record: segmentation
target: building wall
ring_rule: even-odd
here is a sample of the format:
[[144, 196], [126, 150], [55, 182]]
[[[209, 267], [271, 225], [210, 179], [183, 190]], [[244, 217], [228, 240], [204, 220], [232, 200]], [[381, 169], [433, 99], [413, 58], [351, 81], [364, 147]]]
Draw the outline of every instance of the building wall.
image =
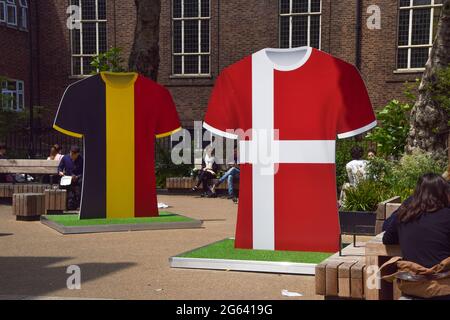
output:
[[[223, 68], [262, 48], [279, 46], [279, 15], [278, 0], [211, 0], [211, 77], [193, 78], [172, 77], [171, 0], [162, 0], [160, 42], [160, 52], [161, 60], [158, 81], [170, 89], [175, 101], [184, 127], [192, 127], [192, 120], [199, 120], [203, 118], [212, 87], [217, 76]], [[421, 73], [395, 74], [396, 57], [398, 2], [390, 0], [363, 0], [362, 23], [361, 72], [365, 80], [375, 108], [383, 107], [390, 99], [402, 97], [403, 83], [420, 77]], [[36, 13], [38, 20], [33, 22], [33, 30], [35, 37], [32, 54], [39, 68], [35, 76], [35, 104], [45, 106], [49, 109], [48, 123], [50, 123], [66, 86], [80, 78], [71, 76], [70, 41], [70, 33], [66, 26], [68, 0], [39, 1]], [[321, 49], [351, 63], [356, 63], [356, 20], [357, 14], [355, 0], [344, 0], [340, 1], [322, 0]], [[107, 10], [108, 47], [119, 47], [123, 49], [123, 57], [127, 59], [131, 50], [136, 20], [134, 0], [109, 0]], [[2, 56], [9, 58], [0, 60], [0, 71], [10, 77], [29, 81], [28, 33], [0, 26], [0, 40]], [[381, 8], [382, 30], [369, 30], [366, 26], [366, 21], [370, 14], [366, 13], [367, 7], [374, 4]], [[26, 83], [25, 88], [29, 91], [30, 85]]]

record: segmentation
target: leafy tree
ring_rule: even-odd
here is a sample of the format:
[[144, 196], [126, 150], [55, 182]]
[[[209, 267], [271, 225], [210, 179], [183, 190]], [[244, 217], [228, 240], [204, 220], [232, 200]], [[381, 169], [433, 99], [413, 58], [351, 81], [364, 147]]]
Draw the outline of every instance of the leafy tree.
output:
[[91, 73], [95, 74], [98, 72], [106, 71], [115, 72], [126, 72], [125, 68], [123, 67], [124, 61], [121, 55], [122, 49], [112, 47], [108, 51], [99, 54], [92, 59], [91, 64], [96, 70]]

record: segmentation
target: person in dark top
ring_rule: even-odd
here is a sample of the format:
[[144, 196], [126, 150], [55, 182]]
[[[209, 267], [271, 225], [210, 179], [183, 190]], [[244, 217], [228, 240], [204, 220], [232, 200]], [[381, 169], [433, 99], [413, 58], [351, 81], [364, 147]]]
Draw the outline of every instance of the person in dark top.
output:
[[383, 244], [399, 244], [403, 255], [403, 259], [409, 261], [417, 263], [427, 268], [431, 268], [450, 256], [450, 185], [440, 176], [436, 174], [426, 174], [420, 178], [417, 186], [414, 195], [404, 203], [392, 217], [390, 222], [385, 227], [385, 232], [383, 239]]
[[71, 176], [72, 180], [71, 185], [66, 188], [68, 192], [68, 210], [75, 210], [79, 208], [81, 196], [81, 190], [83, 174], [83, 168], [84, 164], [82, 156], [80, 154], [80, 148], [77, 146], [72, 146], [69, 153], [62, 158], [58, 167], [58, 173], [60, 177], [67, 176]]

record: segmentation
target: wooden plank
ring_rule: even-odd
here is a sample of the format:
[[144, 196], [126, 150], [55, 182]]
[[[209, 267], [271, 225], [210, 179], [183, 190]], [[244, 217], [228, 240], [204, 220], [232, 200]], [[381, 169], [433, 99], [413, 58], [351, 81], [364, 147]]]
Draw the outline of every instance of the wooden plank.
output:
[[323, 262], [315, 266], [315, 290], [317, 295], [321, 295], [325, 296], [326, 294], [326, 266], [327, 262]]
[[365, 280], [364, 291], [366, 300], [379, 300], [380, 298], [380, 293], [378, 288], [374, 285], [375, 280], [374, 282], [373, 274], [374, 270], [372, 266], [376, 267], [379, 266], [378, 256], [366, 256]]
[[325, 274], [326, 280], [326, 296], [338, 296], [339, 289], [338, 278], [338, 267], [344, 262], [342, 261], [329, 261], [326, 266]]
[[390, 217], [401, 205], [402, 204], [396, 203], [389, 203], [387, 204], [386, 205], [386, 219]]
[[351, 281], [350, 279], [351, 285], [351, 289], [350, 287], [351, 295], [350, 293], [351, 298], [358, 299], [363, 299], [364, 297], [364, 283], [365, 279], [364, 275], [365, 265], [366, 267], [365, 261], [359, 261], [351, 267]]
[[397, 256], [402, 256], [400, 246], [396, 245], [384, 245], [382, 242], [383, 233], [381, 233], [376, 236], [366, 243], [365, 250], [365, 255], [368, 256], [388, 256], [392, 257]]
[[340, 297], [351, 297], [351, 268], [355, 263], [356, 265], [357, 261], [352, 261], [354, 262], [345, 262], [338, 266], [338, 290], [339, 288], [338, 295]]

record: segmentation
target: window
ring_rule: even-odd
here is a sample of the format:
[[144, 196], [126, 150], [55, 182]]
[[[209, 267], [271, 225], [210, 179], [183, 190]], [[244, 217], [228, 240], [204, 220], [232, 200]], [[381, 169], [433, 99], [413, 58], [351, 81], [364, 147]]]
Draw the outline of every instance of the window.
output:
[[22, 111], [24, 108], [24, 82], [20, 80], [4, 80], [1, 84], [1, 104], [3, 108], [15, 111]]
[[80, 19], [74, 21], [80, 23], [80, 28], [71, 30], [72, 67], [72, 75], [89, 75], [96, 70], [91, 66], [91, 62], [94, 56], [107, 51], [106, 12], [106, 0], [71, 0], [71, 4], [79, 6], [80, 10]]
[[321, 0], [280, 0], [280, 48], [290, 48], [304, 46], [311, 46], [320, 49], [321, 43]]
[[204, 76], [210, 74], [210, 0], [172, 0], [172, 23], [173, 57], [173, 74], [181, 76]]
[[13, 26], [17, 26], [17, 7], [14, 0], [7, 0], [6, 6], [6, 10], [7, 24]]
[[400, 0], [399, 16], [398, 39], [397, 66], [399, 70], [403, 69], [412, 70], [416, 69], [423, 70], [430, 53], [436, 31], [442, 5], [442, 0]]
[[5, 1], [0, 0], [0, 22], [5, 22], [6, 20], [6, 6]]
[[28, 29], [28, 5], [27, 0], [19, 0], [20, 5], [19, 16], [18, 14], [19, 22], [19, 27], [22, 29]]

